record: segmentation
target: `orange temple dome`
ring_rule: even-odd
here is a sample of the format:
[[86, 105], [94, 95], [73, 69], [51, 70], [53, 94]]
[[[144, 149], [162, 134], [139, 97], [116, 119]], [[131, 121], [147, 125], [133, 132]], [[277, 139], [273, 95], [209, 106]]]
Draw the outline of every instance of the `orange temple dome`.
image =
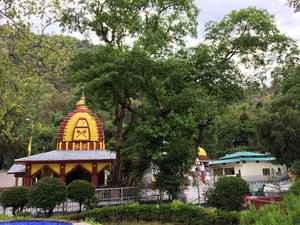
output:
[[105, 149], [104, 132], [102, 124], [99, 118], [93, 113], [89, 110], [85, 104], [85, 99], [86, 98], [82, 97], [76, 104], [76, 109], [72, 112], [65, 118], [61, 124], [57, 139], [57, 150], [100, 150]]

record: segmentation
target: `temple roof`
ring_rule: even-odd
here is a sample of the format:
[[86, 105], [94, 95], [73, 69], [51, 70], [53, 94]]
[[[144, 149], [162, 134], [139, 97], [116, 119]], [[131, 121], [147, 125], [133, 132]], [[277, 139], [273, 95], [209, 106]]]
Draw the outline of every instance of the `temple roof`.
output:
[[57, 143], [56, 150], [100, 150], [105, 149], [104, 132], [102, 124], [98, 116], [91, 112], [85, 104], [85, 99], [83, 96], [76, 104], [76, 109], [70, 113], [68, 115], [61, 124], [59, 132], [57, 138]]
[[7, 171], [8, 174], [12, 174], [23, 173], [25, 172], [25, 165], [19, 164], [13, 164], [11, 168]]
[[116, 156], [115, 152], [113, 152], [106, 150], [99, 151], [89, 150], [81, 151], [83, 150], [65, 151], [54, 150], [49, 152], [39, 154], [21, 158], [15, 160], [16, 163], [27, 162], [36, 162], [47, 161], [45, 162], [54, 161], [92, 161], [105, 160], [103, 161], [109, 160], [113, 160], [117, 157]]

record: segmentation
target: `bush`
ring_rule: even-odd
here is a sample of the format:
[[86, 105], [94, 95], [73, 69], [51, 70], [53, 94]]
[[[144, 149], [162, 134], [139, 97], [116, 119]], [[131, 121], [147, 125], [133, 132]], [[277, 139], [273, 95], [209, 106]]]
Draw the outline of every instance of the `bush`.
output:
[[48, 177], [49, 178], [44, 178], [39, 181], [33, 186], [29, 189], [28, 200], [29, 200], [29, 204], [33, 206], [38, 208], [42, 208], [48, 217], [52, 215], [53, 210], [55, 206], [67, 200], [67, 190], [65, 184], [60, 181], [60, 180], [56, 178], [52, 178]]
[[28, 192], [28, 188], [24, 187], [12, 187], [2, 192], [2, 193], [0, 197], [0, 204], [4, 207], [2, 208], [12, 207], [12, 214], [16, 216], [16, 212], [21, 212], [26, 204], [28, 203], [28, 196], [27, 198]]
[[84, 180], [75, 180], [67, 186], [68, 193], [68, 197], [73, 200], [79, 203], [79, 212], [81, 212], [82, 205], [91, 202], [93, 198], [95, 195], [95, 187], [90, 183]]
[[286, 195], [282, 204], [275, 204], [273, 203], [262, 207], [258, 210], [252, 205], [249, 210], [241, 214], [241, 225], [254, 225], [252, 224], [259, 225], [269, 224], [276, 225], [289, 225], [300, 224], [300, 214], [299, 216], [300, 208], [300, 196], [290, 195]]
[[292, 185], [289, 190], [289, 193], [293, 193], [292, 194], [300, 196], [300, 179], [296, 179]]
[[215, 184], [215, 186], [206, 193], [207, 203], [209, 206], [216, 207], [216, 208], [228, 211], [236, 210], [240, 210], [244, 201], [244, 196], [247, 194], [248, 190], [248, 185], [246, 181], [239, 177], [221, 177]]
[[177, 201], [172, 203], [157, 205], [141, 205], [137, 203], [134, 203], [130, 205], [118, 206], [99, 208], [83, 212], [78, 214], [68, 215], [62, 218], [73, 220], [82, 220], [91, 219], [96, 222], [109, 222], [132, 221], [154, 221], [162, 223], [172, 223], [190, 225], [219, 225], [223, 224], [230, 225], [239, 225], [239, 214], [235, 212], [217, 211], [217, 210], [202, 208], [195, 205], [181, 203]]
[[298, 179], [300, 176], [300, 160], [295, 161], [294, 163], [292, 163], [291, 167], [293, 172], [296, 176]]

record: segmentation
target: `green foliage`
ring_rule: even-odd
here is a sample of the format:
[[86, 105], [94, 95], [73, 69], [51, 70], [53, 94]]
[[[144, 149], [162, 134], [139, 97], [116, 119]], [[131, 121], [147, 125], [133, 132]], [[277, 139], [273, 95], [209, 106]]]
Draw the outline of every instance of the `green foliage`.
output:
[[140, 205], [135, 203], [131, 205], [117, 206], [111, 207], [107, 207], [95, 209], [88, 211], [83, 212], [78, 214], [69, 215], [62, 217], [66, 219], [79, 220], [91, 220], [95, 222], [117, 222], [119, 223], [123, 221], [142, 221], [139, 223], [143, 224], [143, 221], [155, 221], [163, 223], [171, 223], [191, 225], [213, 225], [230, 224], [235, 225], [239, 224], [239, 214], [235, 212], [230, 212], [218, 211], [210, 209], [200, 208], [196, 205], [184, 204], [177, 201], [174, 203], [169, 204], [153, 205]]
[[172, 0], [168, 1], [164, 0], [160, 1], [134, 1], [136, 2], [115, 0], [107, 2], [99, 2], [74, 0], [72, 5], [68, 4], [57, 8], [60, 14], [61, 25], [66, 29], [83, 32], [92, 31], [103, 41], [108, 44], [120, 47], [125, 44], [126, 40], [130, 39], [134, 39], [134, 43], [141, 46], [149, 51], [156, 54], [170, 48], [175, 43], [180, 45], [184, 44], [184, 37], [188, 35], [196, 36], [197, 16], [199, 11], [194, 2], [189, 0], [177, 1]]
[[26, 204], [28, 203], [28, 188], [24, 187], [20, 187], [16, 186], [18, 187], [12, 187], [2, 192], [0, 196], [0, 204], [1, 204], [3, 208], [12, 207], [12, 211], [13, 215], [16, 215], [17, 212], [21, 212]]
[[215, 186], [206, 193], [206, 196], [208, 205], [221, 209], [229, 211], [234, 210], [240, 210], [244, 201], [244, 197], [247, 193], [249, 188], [248, 189], [248, 185], [246, 181], [239, 177], [222, 177], [218, 179], [218, 180], [215, 184]]
[[83, 180], [75, 180], [67, 186], [68, 193], [68, 197], [73, 200], [79, 203], [79, 212], [81, 212], [82, 204], [86, 204], [92, 200], [95, 194], [95, 187], [90, 182]]
[[288, 2], [289, 6], [293, 8], [295, 12], [299, 12], [300, 10], [300, 2], [297, 0], [288, 0]]
[[300, 160], [296, 160], [298, 161], [293, 162], [291, 166], [293, 173], [297, 176], [295, 177], [300, 178]]
[[300, 159], [300, 152], [298, 147], [300, 143], [298, 137], [300, 134], [300, 109], [298, 100], [300, 95], [299, 76], [299, 66], [292, 66], [284, 71], [284, 77], [282, 81], [282, 93], [273, 97], [267, 108], [267, 112], [259, 123], [258, 130], [260, 139], [263, 144], [270, 147], [270, 150], [276, 158], [278, 162], [290, 166], [295, 161]]
[[289, 193], [292, 193], [294, 195], [300, 196], [300, 179], [296, 179], [293, 183], [289, 190]]
[[4, 214], [0, 214], [0, 220], [8, 220], [13, 219], [9, 216]]
[[37, 208], [42, 208], [46, 214], [47, 216], [51, 216], [54, 208], [55, 208], [55, 206], [67, 200], [67, 189], [64, 183], [62, 183], [59, 179], [55, 178], [49, 178], [51, 177], [47, 178], [44, 178], [40, 180], [33, 186], [29, 189], [29, 193], [28, 196], [29, 200], [29, 204]]
[[282, 204], [269, 204], [264, 206], [258, 210], [252, 205], [249, 210], [246, 211], [241, 214], [241, 220], [240, 218], [241, 225], [265, 225], [263, 224], [282, 225], [280, 224], [290, 225], [299, 224], [300, 220], [299, 214], [300, 206], [300, 198], [298, 194], [298, 196], [290, 195], [285, 196]]

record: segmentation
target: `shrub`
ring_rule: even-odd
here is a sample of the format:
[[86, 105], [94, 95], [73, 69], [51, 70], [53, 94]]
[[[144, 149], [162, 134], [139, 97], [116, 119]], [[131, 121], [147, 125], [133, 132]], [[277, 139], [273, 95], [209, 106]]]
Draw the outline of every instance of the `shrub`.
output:
[[289, 190], [289, 193], [293, 193], [292, 194], [300, 196], [300, 179], [296, 179], [292, 185]]
[[24, 187], [11, 187], [3, 192], [0, 197], [0, 203], [4, 208], [11, 207], [12, 207], [12, 214], [16, 216], [16, 212], [21, 212], [26, 204], [28, 203], [28, 198], [27, 196], [28, 192], [28, 188]]
[[91, 219], [96, 222], [109, 222], [132, 221], [154, 221], [162, 223], [172, 223], [190, 225], [219, 225], [223, 224], [230, 225], [235, 225], [239, 224], [239, 214], [235, 212], [217, 211], [217, 210], [202, 208], [195, 205], [180, 203], [181, 202], [176, 202], [172, 204], [151, 205], [149, 204], [145, 205], [141, 205], [136, 203], [130, 205], [118, 206], [99, 208], [95, 209], [72, 215], [66, 216], [62, 218], [73, 220], [82, 220]]
[[42, 208], [48, 217], [52, 215], [53, 210], [55, 206], [67, 200], [67, 190], [65, 184], [60, 181], [60, 180], [56, 178], [52, 178], [48, 177], [49, 178], [44, 178], [39, 181], [33, 186], [29, 189], [28, 200], [29, 200], [29, 204], [33, 206], [38, 208]]
[[298, 179], [300, 176], [300, 160], [295, 161], [294, 163], [292, 163], [291, 167], [293, 172], [296, 176]]
[[300, 214], [299, 216], [300, 208], [300, 196], [290, 195], [286, 195], [282, 204], [275, 204], [273, 203], [262, 207], [258, 210], [252, 205], [249, 210], [241, 214], [241, 220], [240, 218], [241, 225], [250, 225], [254, 224], [259, 225], [269, 224], [276, 225], [289, 225], [300, 224]]
[[244, 196], [247, 194], [248, 190], [248, 185], [246, 181], [239, 177], [221, 177], [215, 184], [215, 186], [206, 193], [207, 203], [209, 205], [217, 208], [220, 209], [228, 211], [235, 210], [240, 210], [244, 201]]
[[95, 196], [95, 188], [92, 184], [87, 181], [83, 180], [75, 180], [67, 186], [68, 193], [68, 197], [73, 200], [79, 203], [79, 212], [81, 212], [82, 205], [85, 204], [86, 204], [92, 201], [94, 196]]

